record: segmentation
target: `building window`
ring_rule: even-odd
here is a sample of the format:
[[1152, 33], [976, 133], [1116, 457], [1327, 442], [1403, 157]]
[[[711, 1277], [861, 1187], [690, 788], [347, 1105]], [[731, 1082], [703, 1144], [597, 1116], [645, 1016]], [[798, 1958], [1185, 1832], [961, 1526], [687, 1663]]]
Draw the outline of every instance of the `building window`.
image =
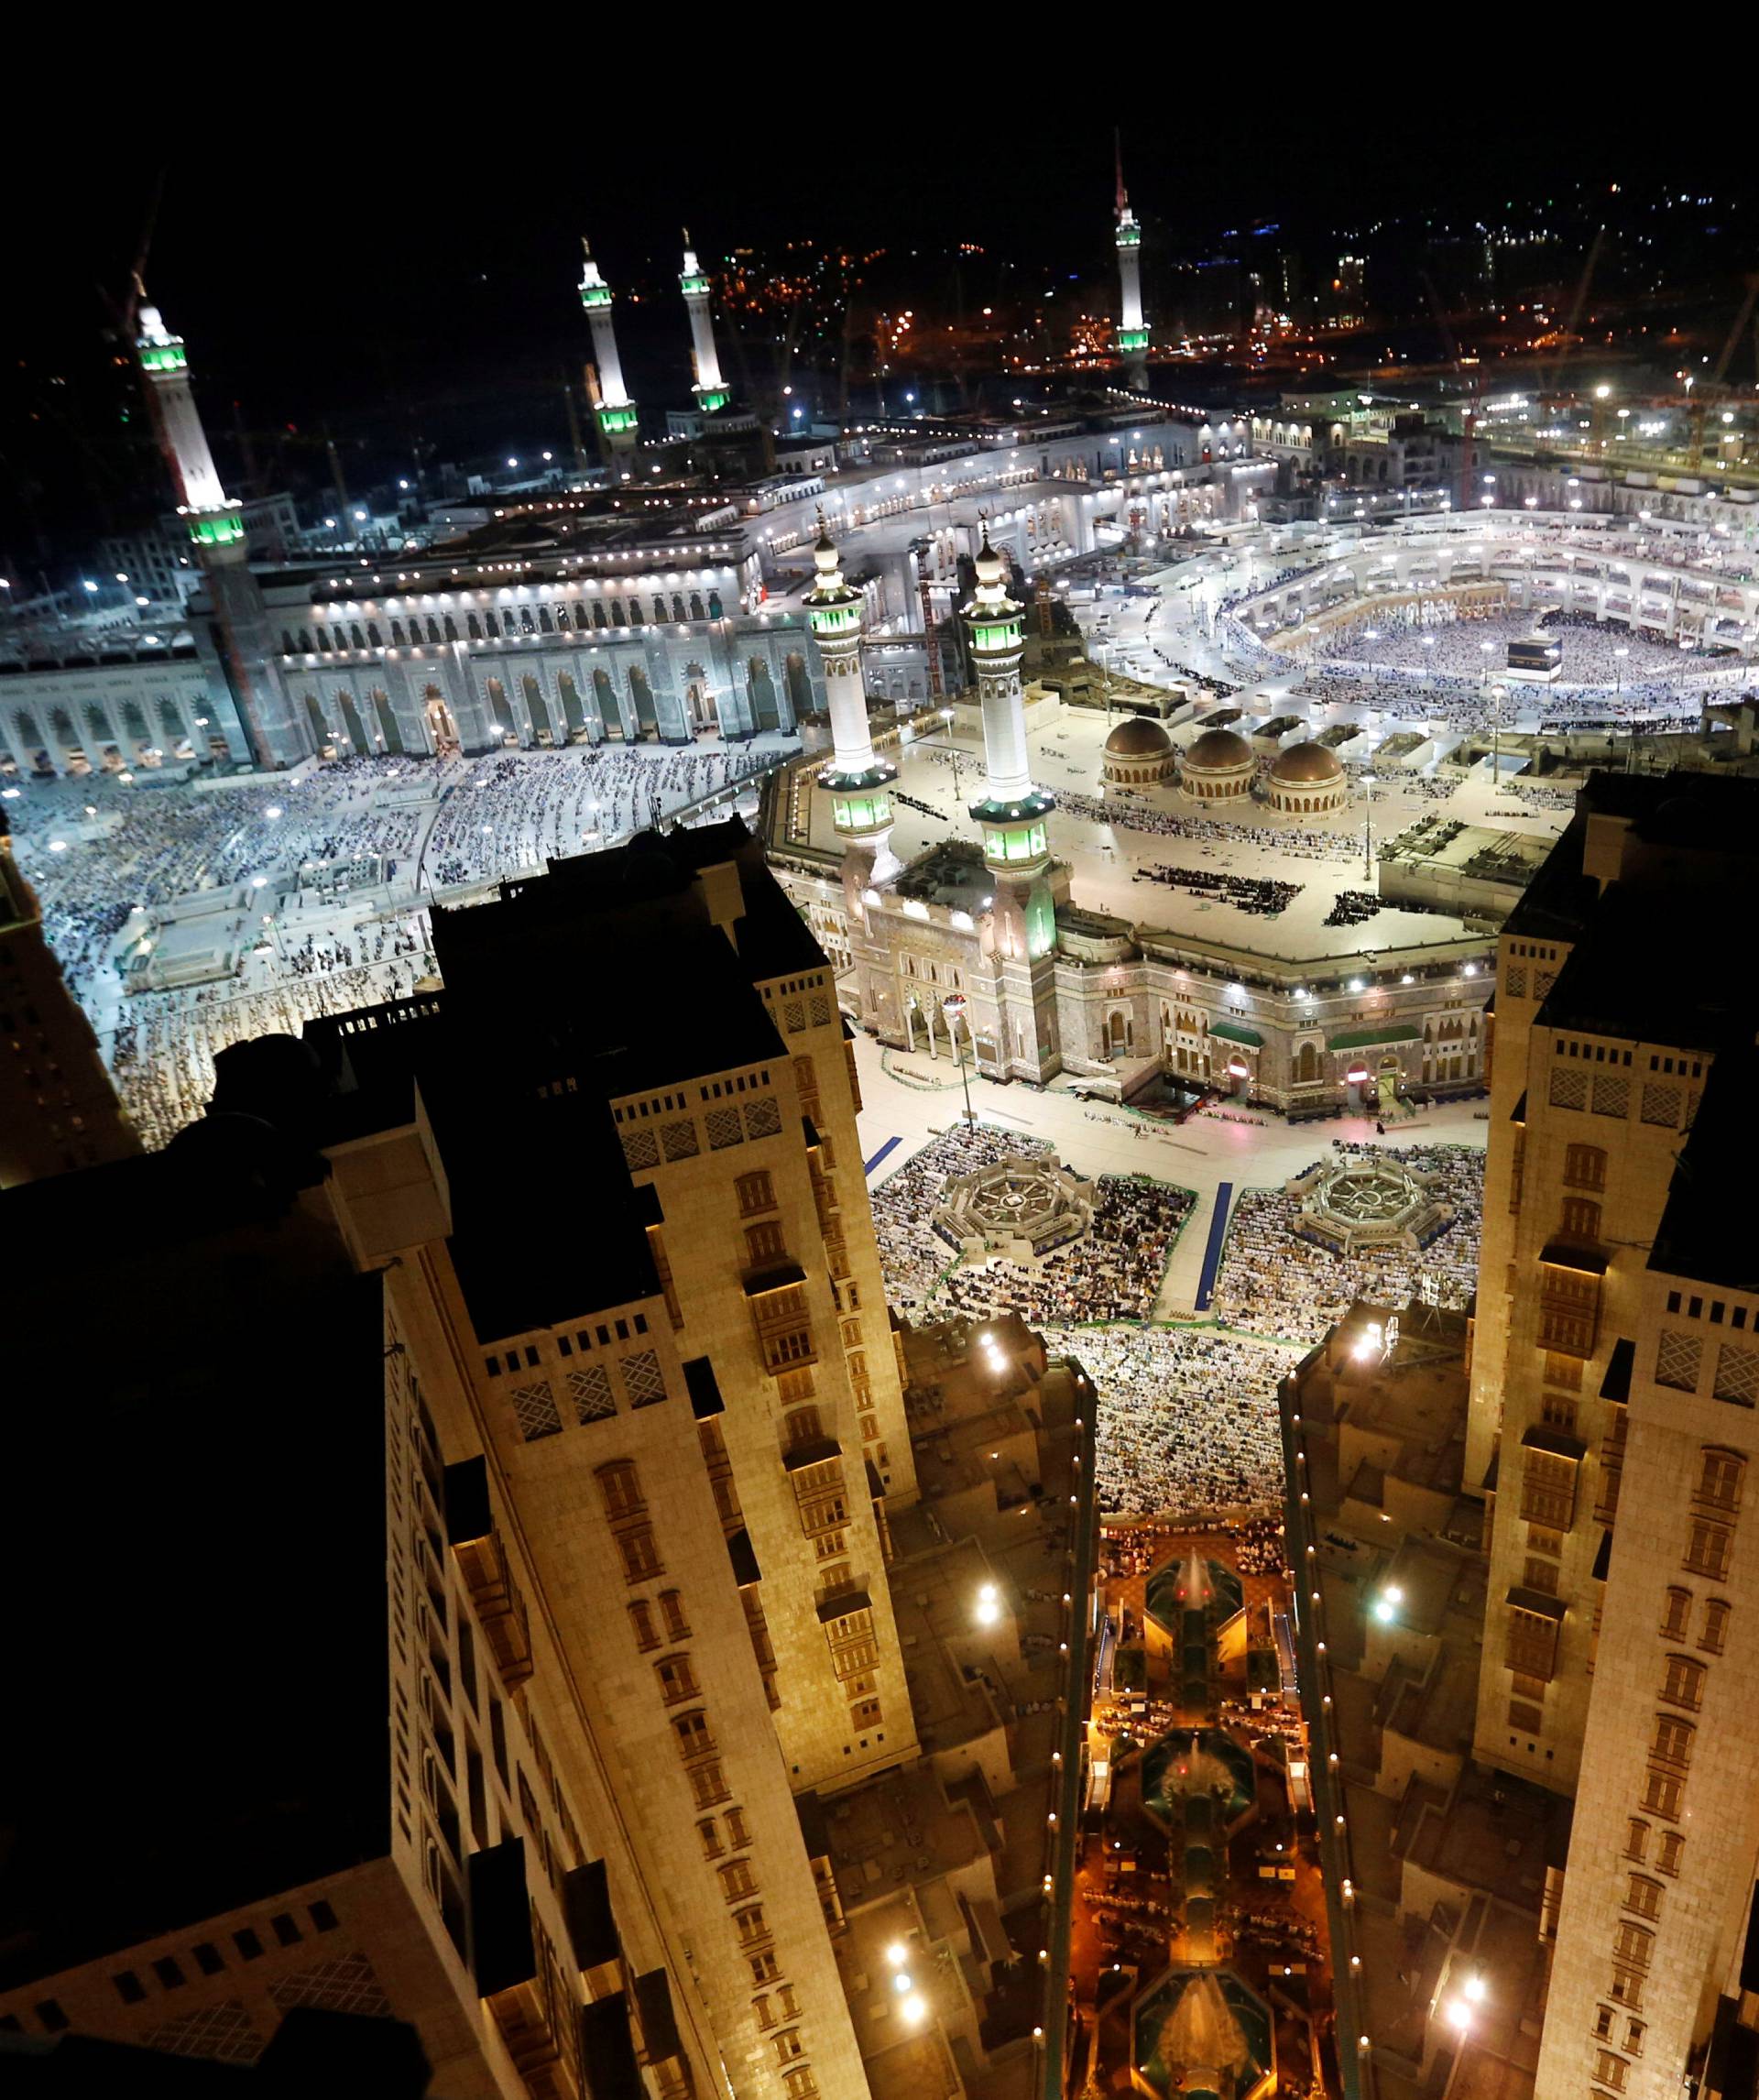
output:
[[654, 1626], [650, 1605], [644, 1599], [630, 1602], [628, 1608], [632, 1627], [639, 1648], [645, 1650], [660, 1646], [660, 1637]]
[[1655, 1864], [1657, 1871], [1671, 1876], [1678, 1876], [1685, 1840], [1683, 1833], [1676, 1831], [1666, 1831], [1661, 1833]]
[[1628, 2067], [1622, 2058], [1606, 2050], [1597, 2050], [1595, 2078], [1616, 2093], [1625, 2091]]
[[1744, 1460], [1736, 1453], [1711, 1448], [1704, 1449], [1700, 1476], [1694, 1498], [1699, 1505], [1732, 1516], [1739, 1511], [1744, 1471]]
[[1677, 1640], [1687, 1638], [1692, 1602], [1692, 1592], [1682, 1588], [1671, 1587], [1666, 1591], [1661, 1633], [1666, 1639]]
[[1615, 1965], [1609, 1994], [1621, 2006], [1633, 2009], [1641, 2007], [1643, 1981], [1641, 1970]]
[[1616, 1929], [1614, 1944], [1615, 1955], [1619, 1961], [1640, 1972], [1646, 1972], [1651, 1964], [1655, 1935], [1645, 1928], [1622, 1920]]
[[655, 1668], [664, 1701], [669, 1704], [697, 1696], [697, 1689], [688, 1657], [680, 1656], [667, 1658], [656, 1664]]
[[1658, 1715], [1655, 1721], [1655, 1734], [1650, 1754], [1656, 1763], [1683, 1773], [1689, 1768], [1695, 1731], [1691, 1723], [1669, 1715]]
[[736, 1180], [735, 1187], [741, 1215], [748, 1216], [775, 1207], [772, 1178], [767, 1170], [742, 1176]]
[[740, 1858], [730, 1861], [717, 1870], [725, 1897], [728, 1901], [737, 1901], [755, 1894], [757, 1886], [748, 1859]]
[[1728, 1571], [1732, 1535], [1726, 1526], [1705, 1520], [1694, 1519], [1691, 1524], [1684, 1563], [1688, 1571], [1716, 1580], [1721, 1580]]
[[633, 1581], [649, 1578], [662, 1572], [662, 1567], [653, 1533], [649, 1527], [643, 1526], [618, 1535], [617, 1542], [623, 1559], [627, 1580]]
[[753, 1266], [778, 1260], [786, 1255], [781, 1224], [776, 1220], [766, 1220], [745, 1229], [748, 1263]]
[[716, 1859], [724, 1850], [715, 1819], [711, 1817], [699, 1821], [696, 1826], [703, 1844], [705, 1858]]
[[1702, 1651], [1716, 1655], [1723, 1653], [1726, 1646], [1727, 1629], [1732, 1608], [1728, 1602], [1719, 1599], [1706, 1601], [1703, 1628], [1699, 1645]]
[[705, 1712], [700, 1710], [676, 1718], [672, 1724], [681, 1756], [686, 1760], [714, 1752], [715, 1745]]
[[1604, 1188], [1607, 1154], [1602, 1148], [1585, 1144], [1571, 1144], [1567, 1147], [1563, 1180], [1566, 1187], [1599, 1191]]
[[1573, 1241], [1593, 1243], [1601, 1238], [1601, 1204], [1588, 1198], [1568, 1198], [1563, 1201], [1560, 1223], [1560, 1237]]
[[664, 1621], [668, 1637], [673, 1639], [687, 1638], [690, 1631], [683, 1608], [681, 1594], [675, 1590], [668, 1590], [661, 1592], [658, 1600]]
[[1671, 1819], [1677, 1819], [1683, 1790], [1683, 1782], [1678, 1777], [1654, 1766], [1646, 1768], [1642, 1805], [1646, 1811]]
[[1641, 1863], [1646, 1860], [1651, 1826], [1640, 1819], [1633, 1818], [1627, 1820], [1627, 1832], [1623, 1856]]
[[645, 1507], [636, 1467], [631, 1461], [620, 1461], [598, 1469], [596, 1475], [607, 1516], [613, 1521], [640, 1513]]
[[1641, 1917], [1653, 1920], [1659, 1919], [1662, 1891], [1660, 1884], [1644, 1876], [1632, 1875], [1627, 1877], [1627, 1888], [1624, 1906]]
[[1665, 1676], [1660, 1696], [1667, 1701], [1696, 1711], [1700, 1707], [1706, 1669], [1703, 1664], [1682, 1655], [1670, 1655], [1666, 1658]]

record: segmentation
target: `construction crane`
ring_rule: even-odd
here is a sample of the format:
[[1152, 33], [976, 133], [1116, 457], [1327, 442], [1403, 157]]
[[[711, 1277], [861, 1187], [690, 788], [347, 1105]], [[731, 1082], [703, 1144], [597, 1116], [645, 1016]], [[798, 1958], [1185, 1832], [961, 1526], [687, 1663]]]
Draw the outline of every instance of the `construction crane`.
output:
[[1460, 508], [1464, 510], [1472, 505], [1472, 477], [1475, 463], [1475, 435], [1480, 379], [1477, 366], [1468, 377], [1454, 333], [1432, 278], [1425, 271], [1423, 278], [1447, 355], [1461, 385], [1463, 397], [1462, 416], [1462, 450], [1460, 474]]
[[1694, 473], [1701, 467], [1704, 450], [1704, 423], [1710, 396], [1721, 390], [1736, 346], [1759, 300], [1759, 274], [1747, 276], [1743, 300], [1706, 385], [1699, 387], [1692, 376], [1686, 377], [1688, 430], [1688, 465]]

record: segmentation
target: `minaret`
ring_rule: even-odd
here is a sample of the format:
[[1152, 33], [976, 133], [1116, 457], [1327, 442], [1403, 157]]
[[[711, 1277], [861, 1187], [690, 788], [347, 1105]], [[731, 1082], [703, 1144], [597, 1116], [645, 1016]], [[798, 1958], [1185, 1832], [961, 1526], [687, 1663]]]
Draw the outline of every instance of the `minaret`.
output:
[[309, 740], [271, 662], [272, 639], [263, 595], [248, 566], [241, 504], [225, 496], [191, 392], [184, 340], [169, 332], [137, 275], [137, 356], [160, 441], [191, 539], [205, 574], [213, 611], [217, 665], [259, 767], [284, 767], [309, 754]]
[[1116, 213], [1117, 223], [1115, 237], [1119, 258], [1121, 298], [1120, 319], [1114, 340], [1123, 358], [1129, 384], [1138, 391], [1146, 391], [1149, 332], [1143, 311], [1141, 288], [1141, 228], [1130, 206], [1121, 170], [1120, 146], [1117, 149]]
[[685, 227], [683, 266], [680, 282], [690, 317], [695, 379], [693, 388], [699, 410], [710, 414], [726, 405], [729, 395], [722, 377], [713, 330], [708, 281], [701, 270]]
[[1048, 952], [1054, 941], [1054, 910], [1044, 878], [1050, 860], [1044, 817], [1054, 805], [1051, 794], [1033, 786], [1030, 776], [1020, 667], [1023, 651], [1023, 607], [1006, 594], [1004, 563], [989, 543], [986, 526], [976, 564], [977, 585], [973, 599], [962, 611], [971, 659], [976, 668], [985, 749], [986, 796], [969, 810], [982, 829], [985, 859], [1000, 889], [1005, 885], [1013, 894], [1023, 914], [1026, 954], [1034, 958]]
[[577, 290], [591, 321], [599, 391], [595, 406], [598, 423], [606, 445], [615, 452], [628, 451], [639, 442], [639, 412], [625, 386], [616, 343], [612, 315], [613, 293], [603, 279], [583, 235], [584, 274]]
[[821, 786], [831, 793], [835, 827], [846, 848], [846, 865], [857, 891], [868, 889], [897, 870], [889, 846], [892, 816], [888, 784], [896, 778], [897, 767], [878, 760], [872, 746], [861, 662], [864, 620], [862, 594], [846, 582], [821, 509], [818, 514], [820, 535], [814, 550], [815, 585], [803, 602], [824, 665], [833, 739], [833, 757], [818, 776]]

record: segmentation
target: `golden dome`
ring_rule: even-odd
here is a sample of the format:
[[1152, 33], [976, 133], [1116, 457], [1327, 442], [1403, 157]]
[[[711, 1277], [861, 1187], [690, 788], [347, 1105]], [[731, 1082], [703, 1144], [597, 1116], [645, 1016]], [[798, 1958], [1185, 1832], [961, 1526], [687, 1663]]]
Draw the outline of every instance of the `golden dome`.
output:
[[1272, 782], [1286, 785], [1317, 785], [1332, 783], [1343, 778], [1344, 768], [1335, 751], [1317, 742], [1306, 740], [1293, 745], [1281, 751], [1269, 771]]
[[1183, 760], [1185, 771], [1224, 771], [1251, 765], [1254, 761], [1251, 748], [1242, 737], [1227, 728], [1212, 728], [1200, 735], [1185, 751]]
[[1145, 759], [1167, 756], [1172, 749], [1171, 739], [1158, 722], [1148, 716], [1131, 716], [1118, 724], [1107, 738], [1103, 750], [1109, 756]]

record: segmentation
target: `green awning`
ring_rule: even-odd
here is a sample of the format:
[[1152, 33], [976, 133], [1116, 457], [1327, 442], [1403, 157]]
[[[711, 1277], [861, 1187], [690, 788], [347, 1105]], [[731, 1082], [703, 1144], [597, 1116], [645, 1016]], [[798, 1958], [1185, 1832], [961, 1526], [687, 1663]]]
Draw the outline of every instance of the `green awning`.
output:
[[1419, 1031], [1412, 1025], [1396, 1025], [1376, 1030], [1352, 1031], [1327, 1037], [1327, 1048], [1333, 1052], [1419, 1040]]
[[1248, 1027], [1231, 1023], [1218, 1022], [1211, 1024], [1210, 1034], [1231, 1042], [1256, 1048], [1262, 1047], [1263, 1039], [1261, 1034]]

